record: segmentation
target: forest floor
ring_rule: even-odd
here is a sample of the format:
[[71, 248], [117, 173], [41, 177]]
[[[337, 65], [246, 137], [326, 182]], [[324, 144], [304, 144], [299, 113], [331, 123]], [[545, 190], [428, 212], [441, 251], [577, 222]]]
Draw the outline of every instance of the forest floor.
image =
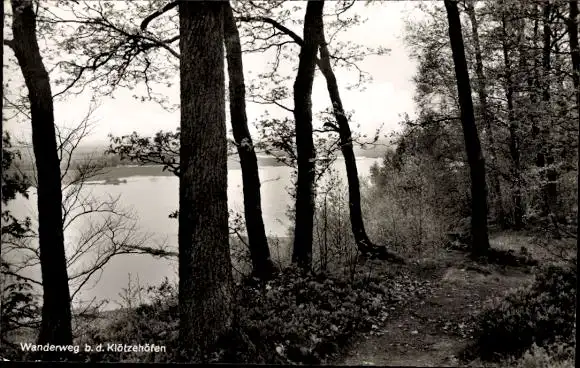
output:
[[[483, 265], [470, 260], [465, 252], [450, 250], [407, 264], [397, 271], [403, 273], [405, 277], [416, 278], [417, 283], [426, 288], [425, 292], [415, 294], [405, 301], [403, 307], [391, 308], [391, 313], [381, 326], [375, 326], [370, 332], [361, 334], [338, 359], [332, 363], [339, 365], [423, 366], [456, 366], [460, 364], [458, 357], [461, 351], [473, 341], [475, 317], [489, 301], [502, 296], [511, 289], [526, 285], [532, 282], [534, 277], [530, 267], [514, 267], [489, 264]], [[535, 251], [529, 236], [506, 234], [497, 234], [490, 239], [492, 248], [519, 251], [523, 245], [534, 256]], [[382, 263], [376, 267], [389, 269], [388, 273], [393, 273], [392, 264]]]

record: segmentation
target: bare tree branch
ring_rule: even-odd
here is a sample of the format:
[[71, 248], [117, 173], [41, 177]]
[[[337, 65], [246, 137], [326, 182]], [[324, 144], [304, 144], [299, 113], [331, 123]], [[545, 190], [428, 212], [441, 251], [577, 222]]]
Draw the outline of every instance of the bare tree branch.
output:
[[170, 10], [179, 5], [179, 1], [174, 1], [172, 2], [167, 4], [163, 7], [154, 13], [153, 13], [145, 18], [142, 22], [140, 26], [141, 31], [145, 31], [148, 25], [151, 21], [165, 13]]

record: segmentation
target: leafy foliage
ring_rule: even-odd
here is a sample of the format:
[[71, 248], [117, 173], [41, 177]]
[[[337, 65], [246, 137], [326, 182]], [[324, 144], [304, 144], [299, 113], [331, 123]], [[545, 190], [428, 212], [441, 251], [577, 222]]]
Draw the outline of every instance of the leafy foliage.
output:
[[465, 215], [465, 195], [469, 189], [464, 182], [462, 167], [457, 168], [440, 163], [428, 155], [411, 154], [404, 151], [407, 146], [400, 145], [396, 151], [391, 150], [385, 156], [381, 165], [376, 165], [371, 168], [370, 184], [364, 194], [364, 198], [369, 234], [380, 243], [388, 244], [399, 252], [414, 254], [442, 246], [446, 243], [445, 235], [450, 224], [454, 224]]
[[575, 349], [574, 344], [572, 345], [564, 343], [556, 343], [545, 347], [539, 347], [535, 344], [517, 361], [515, 366], [518, 368], [541, 368], [545, 367], [556, 368], [570, 368], [575, 367]]
[[[37, 296], [33, 289], [30, 280], [19, 276], [15, 271], [13, 266], [7, 261], [4, 254], [1, 261], [2, 285], [1, 296], [2, 300], [0, 314], [0, 324], [2, 345], [6, 347], [6, 356], [18, 355], [19, 351], [15, 345], [9, 342], [9, 335], [13, 335], [16, 331], [25, 328], [34, 328], [38, 322], [39, 308]], [[12, 148], [10, 137], [7, 132], [3, 132], [2, 141], [2, 202], [5, 206], [19, 194], [28, 199], [27, 191], [30, 185], [27, 177], [14, 170], [14, 160], [19, 157], [19, 152]], [[2, 244], [10, 243], [32, 233], [30, 227], [31, 223], [29, 218], [22, 220], [13, 216], [10, 211], [3, 209], [2, 214]]]
[[[246, 337], [246, 344], [227, 348], [224, 344], [216, 356], [217, 361], [234, 362], [273, 363], [318, 363], [338, 352], [340, 348], [348, 344], [356, 333], [374, 331], [388, 318], [390, 310], [401, 307], [412, 293], [423, 293], [425, 289], [408, 278], [384, 276], [380, 277], [367, 270], [358, 270], [352, 281], [325, 273], [314, 273], [304, 274], [301, 270], [292, 267], [284, 270], [280, 277], [261, 287], [249, 286], [242, 289], [239, 294], [239, 329], [235, 334]], [[250, 352], [248, 345], [252, 347]]]
[[503, 356], [521, 354], [535, 343], [541, 347], [545, 346], [558, 340], [565, 342], [570, 340], [575, 333], [575, 310], [577, 273], [576, 269], [551, 265], [545, 268], [537, 277], [535, 283], [527, 288], [516, 290], [483, 312], [478, 318], [477, 352], [483, 359], [491, 359]]
[[[488, 100], [475, 99], [476, 118], [486, 161], [486, 174], [489, 179], [490, 223], [505, 227], [516, 226], [518, 218], [531, 227], [536, 227], [541, 217], [545, 217], [545, 192], [550, 185], [558, 190], [552, 209], [560, 226], [575, 222], [575, 209], [569, 204], [577, 202], [577, 176], [578, 117], [575, 112], [569, 46], [566, 25], [569, 10], [566, 2], [557, 1], [545, 8], [542, 2], [515, 3], [499, 1], [474, 2], [476, 24], [462, 11], [463, 31], [470, 75], [476, 76], [473, 85], [475, 93], [481, 86]], [[407, 23], [406, 41], [411, 49], [411, 56], [418, 61], [415, 98], [418, 108], [417, 118], [403, 120], [403, 132], [396, 142], [406, 154], [421, 157], [426, 154], [438, 165], [461, 164], [465, 161], [457, 119], [459, 115], [446, 25], [445, 14], [441, 4], [421, 4], [420, 6], [425, 18]], [[465, 183], [465, 171], [448, 176], [454, 184], [458, 178]], [[552, 157], [553, 163], [539, 161], [538, 151]], [[451, 194], [437, 197], [446, 203], [446, 198], [458, 200], [454, 189]], [[543, 43], [548, 31], [552, 39], [547, 48]], [[478, 32], [479, 50], [476, 45], [474, 32]], [[478, 74], [477, 55], [481, 60], [481, 69]], [[437, 182], [437, 187], [448, 188], [444, 182]], [[547, 10], [547, 19], [542, 19], [543, 10]], [[456, 188], [464, 192], [464, 185]]]
[[141, 164], [152, 164], [163, 165], [163, 171], [167, 170], [179, 177], [179, 163], [180, 131], [178, 127], [175, 132], [168, 132], [160, 131], [156, 133], [154, 137], [141, 137], [136, 131], [131, 134], [119, 137], [109, 136], [111, 143], [106, 153], [111, 154], [119, 155], [121, 159], [127, 160]]
[[167, 348], [167, 353], [141, 353], [93, 352], [84, 356], [85, 360], [96, 361], [148, 362], [166, 362], [172, 360], [171, 351], [176, 345], [178, 333], [177, 287], [166, 278], [160, 285], [156, 286], [143, 287], [130, 281], [124, 291], [122, 308], [109, 312], [102, 312], [98, 315], [82, 321], [82, 326], [74, 343], [94, 345], [111, 343], [136, 344], [154, 343]]
[[[8, 132], [2, 132], [2, 139], [2, 202], [5, 206], [18, 195], [28, 198], [28, 189], [31, 184], [28, 178], [23, 174], [15, 169], [14, 164], [16, 159], [20, 158], [20, 152], [12, 148], [10, 136]], [[30, 233], [30, 218], [20, 220], [11, 215], [10, 210], [2, 210], [2, 230], [3, 242], [9, 237], [22, 237]]]
[[5, 357], [18, 358], [23, 354], [19, 345], [15, 343], [15, 336], [20, 336], [23, 330], [31, 331], [39, 327], [40, 306], [37, 293], [33, 289], [32, 285], [27, 279], [20, 277], [14, 273], [10, 265], [3, 261], [1, 266], [3, 280], [1, 294], [2, 300], [0, 314], [0, 324], [2, 332], [1, 343], [3, 346], [3, 353]]
[[[426, 291], [423, 284], [402, 275], [393, 276], [373, 274], [370, 270], [359, 270], [352, 280], [323, 273], [305, 273], [294, 266], [285, 269], [277, 279], [264, 283], [254, 280], [247, 280], [236, 287], [236, 321], [230, 334], [224, 336], [217, 342], [208, 358], [211, 362], [244, 363], [318, 363], [338, 353], [340, 348], [351, 341], [355, 333], [376, 331], [389, 316], [392, 310], [401, 308], [412, 293], [420, 295]], [[171, 352], [178, 342], [177, 288], [167, 280], [157, 287], [142, 288], [134, 285], [126, 289], [124, 308], [115, 311], [102, 313], [103, 322], [88, 321], [79, 334], [75, 343], [97, 344], [113, 341], [130, 344], [147, 343], [154, 339], [157, 345], [166, 345], [168, 354], [104, 353], [92, 353], [84, 358], [93, 361], [156, 362], [172, 360]]]
[[20, 194], [27, 197], [27, 190], [30, 185], [28, 178], [22, 174], [14, 170], [12, 166], [14, 161], [20, 157], [20, 153], [12, 148], [10, 136], [8, 132], [4, 131], [2, 134], [2, 202], [5, 204], [16, 197], [16, 194]]

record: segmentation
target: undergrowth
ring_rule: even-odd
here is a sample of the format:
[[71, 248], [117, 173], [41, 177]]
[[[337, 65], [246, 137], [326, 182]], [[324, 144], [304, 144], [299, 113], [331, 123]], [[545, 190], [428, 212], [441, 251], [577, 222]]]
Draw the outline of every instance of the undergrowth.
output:
[[[254, 282], [237, 284], [235, 322], [231, 333], [218, 341], [208, 360], [215, 363], [267, 363], [271, 364], [320, 363], [337, 354], [339, 350], [349, 344], [357, 333], [376, 331], [394, 309], [401, 309], [410, 295], [424, 293], [426, 289], [408, 277], [379, 277], [367, 268], [357, 271], [352, 282], [341, 275], [331, 275], [323, 273], [303, 273], [292, 266], [282, 271], [278, 278], [265, 284]], [[178, 341], [178, 330], [177, 295], [175, 286], [166, 282], [157, 287], [148, 289], [151, 301], [136, 308], [119, 310], [109, 322], [87, 327], [80, 335], [76, 343], [94, 345], [113, 341], [128, 344], [138, 344], [153, 343], [167, 346], [167, 354], [141, 353], [94, 353], [87, 355], [83, 359], [92, 361], [153, 362], [173, 361]]]
[[535, 344], [528, 350], [524, 354], [521, 358], [515, 361], [513, 365], [517, 368], [543, 368], [547, 367], [552, 368], [571, 368], [575, 367], [575, 343], [566, 344], [558, 343], [548, 345], [547, 347], [540, 347]]
[[223, 352], [223, 361], [232, 362], [272, 363], [318, 363], [338, 352], [340, 348], [349, 343], [355, 333], [376, 330], [389, 314], [390, 307], [396, 304], [398, 309], [411, 293], [419, 293], [424, 291], [410, 279], [380, 278], [368, 271], [362, 270], [356, 274], [352, 283], [344, 279], [322, 273], [305, 275], [295, 268], [291, 267], [284, 271], [279, 278], [267, 284], [264, 289], [246, 288], [241, 294], [239, 314], [241, 330], [254, 345], [257, 355], [244, 357], [246, 349], [242, 347], [236, 351], [231, 350]]
[[576, 285], [577, 273], [576, 268], [551, 265], [542, 268], [533, 284], [525, 288], [516, 289], [505, 297], [497, 300], [478, 316], [477, 325], [477, 343], [465, 352], [464, 358], [472, 358], [476, 356], [484, 360], [494, 361], [511, 356], [518, 358], [534, 345], [539, 348], [543, 348], [555, 343], [570, 345], [575, 333], [575, 321]]

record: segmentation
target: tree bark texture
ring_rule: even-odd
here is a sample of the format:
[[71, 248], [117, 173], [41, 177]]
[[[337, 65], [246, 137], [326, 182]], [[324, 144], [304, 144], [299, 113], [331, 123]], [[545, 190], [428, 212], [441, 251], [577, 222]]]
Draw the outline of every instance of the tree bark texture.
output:
[[[31, 110], [32, 140], [37, 172], [38, 218], [39, 245], [43, 292], [42, 322], [38, 342], [43, 343], [66, 345], [72, 343], [70, 298], [62, 221], [62, 198], [60, 172], [60, 164], [58, 156], [54, 122], [54, 109], [49, 76], [41, 57], [36, 35], [36, 18], [31, 0], [11, 0], [13, 12], [13, 32], [14, 38], [11, 44], [23, 74], [28, 91]], [[57, 355], [46, 355], [50, 360]]]
[[179, 6], [180, 28], [180, 89], [181, 111], [179, 213], [179, 282], [180, 346], [183, 357], [191, 361], [204, 361], [208, 350], [222, 334], [229, 332], [232, 322], [232, 275], [229, 245], [227, 193], [227, 161], [225, 99], [223, 2], [181, 2]]
[[243, 68], [242, 53], [239, 34], [231, 7], [229, 2], [224, 4], [224, 21], [225, 43], [229, 81], [230, 110], [232, 129], [240, 160], [242, 175], [245, 216], [246, 225], [249, 241], [250, 252], [254, 275], [261, 279], [267, 279], [271, 277], [276, 268], [271, 259], [262, 213], [258, 163], [247, 121], [245, 98], [245, 86]]
[[485, 174], [485, 162], [481, 148], [474, 116], [474, 110], [471, 95], [471, 91], [459, 13], [456, 0], [445, 0], [444, 3], [446, 8], [449, 25], [449, 36], [453, 56], [461, 115], [466, 152], [470, 169], [472, 206], [471, 226], [472, 248], [473, 255], [483, 255], [488, 251], [489, 245], [487, 219], [487, 192]]
[[477, 90], [481, 112], [481, 117], [483, 121], [486, 133], [487, 140], [489, 148], [489, 153], [491, 165], [489, 173], [491, 187], [493, 190], [493, 206], [496, 213], [496, 217], [499, 223], [504, 227], [506, 218], [503, 203], [503, 196], [499, 177], [496, 147], [493, 130], [491, 124], [492, 118], [489, 107], [486, 86], [486, 81], [483, 69], [483, 63], [482, 52], [479, 37], [479, 29], [475, 9], [475, 0], [470, 0], [466, 2], [466, 11], [469, 17], [472, 28], [472, 34], [475, 53], [475, 59], [476, 63], [475, 68], [477, 79]]
[[316, 154], [313, 139], [312, 116], [312, 103], [311, 98], [318, 48], [321, 42], [320, 37], [323, 31], [322, 14], [324, 1], [308, 1], [304, 25], [304, 43], [300, 52], [298, 72], [294, 85], [294, 109], [298, 171], [295, 210], [295, 228], [292, 261], [304, 269], [310, 269], [312, 260], [313, 224], [313, 219], [315, 207], [315, 189], [314, 185], [315, 173], [315, 160]]

